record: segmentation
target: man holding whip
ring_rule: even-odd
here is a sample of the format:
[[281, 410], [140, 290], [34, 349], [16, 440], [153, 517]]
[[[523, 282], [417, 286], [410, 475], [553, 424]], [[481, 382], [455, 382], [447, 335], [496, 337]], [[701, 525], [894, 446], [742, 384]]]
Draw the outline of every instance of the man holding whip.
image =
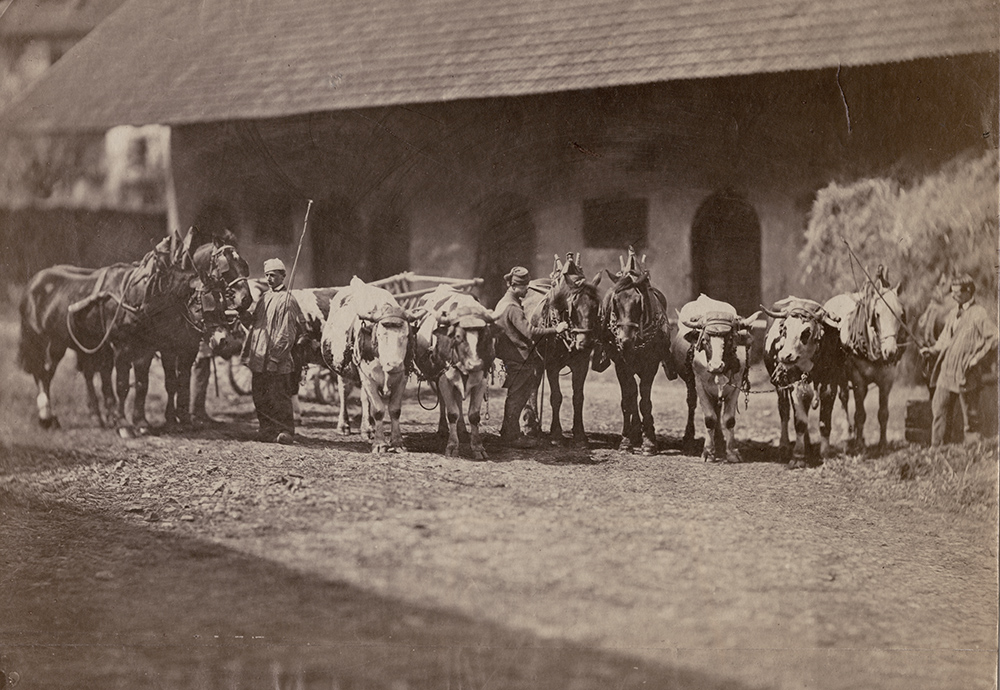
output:
[[298, 392], [300, 370], [293, 358], [293, 347], [308, 339], [305, 321], [297, 301], [290, 293], [290, 287], [302, 246], [312, 203], [310, 199], [289, 283], [285, 287], [285, 265], [279, 258], [264, 261], [264, 272], [270, 290], [262, 295], [248, 321], [251, 325], [242, 350], [243, 361], [252, 371], [252, 396], [259, 424], [258, 441], [290, 444], [294, 442], [294, 415], [291, 397]]

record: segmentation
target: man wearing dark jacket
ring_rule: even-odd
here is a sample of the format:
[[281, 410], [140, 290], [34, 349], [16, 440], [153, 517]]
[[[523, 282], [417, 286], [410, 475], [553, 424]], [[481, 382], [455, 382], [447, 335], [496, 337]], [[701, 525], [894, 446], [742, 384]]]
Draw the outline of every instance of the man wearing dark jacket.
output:
[[520, 416], [530, 396], [539, 386], [543, 370], [543, 362], [536, 349], [536, 340], [542, 336], [562, 332], [568, 329], [568, 323], [562, 322], [551, 328], [534, 327], [528, 322], [521, 302], [527, 292], [530, 280], [529, 273], [524, 267], [515, 266], [504, 277], [508, 290], [494, 310], [495, 323], [499, 328], [495, 346], [497, 357], [503, 360], [506, 371], [505, 386], [507, 390], [500, 436], [501, 442], [512, 447], [528, 448], [537, 446], [534, 440], [523, 436], [520, 431]]

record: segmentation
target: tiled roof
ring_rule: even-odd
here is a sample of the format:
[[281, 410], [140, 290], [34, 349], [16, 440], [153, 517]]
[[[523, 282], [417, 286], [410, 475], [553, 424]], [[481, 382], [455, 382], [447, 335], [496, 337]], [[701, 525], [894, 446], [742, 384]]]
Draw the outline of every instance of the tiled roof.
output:
[[364, 0], [131, 0], [64, 56], [18, 107], [3, 118], [22, 127], [52, 130], [102, 128], [118, 124], [172, 124], [262, 118], [361, 107], [541, 93], [683, 79], [881, 63], [998, 50], [1000, 14], [995, 0]]
[[10, 0], [0, 15], [0, 37], [7, 39], [28, 39], [42, 37], [82, 37], [92, 30], [109, 15], [121, 6], [125, 0]]

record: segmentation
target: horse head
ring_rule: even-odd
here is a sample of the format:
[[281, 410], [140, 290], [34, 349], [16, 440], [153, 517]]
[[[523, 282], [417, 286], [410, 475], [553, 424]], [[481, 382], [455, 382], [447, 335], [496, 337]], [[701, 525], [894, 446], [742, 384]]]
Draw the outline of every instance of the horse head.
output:
[[565, 335], [567, 349], [571, 351], [584, 352], [590, 350], [594, 343], [595, 333], [600, 324], [600, 308], [601, 302], [597, 289], [602, 276], [598, 273], [592, 281], [587, 281], [583, 272], [579, 254], [567, 253], [566, 263], [560, 263], [556, 256], [556, 268], [552, 276], [555, 282], [549, 294], [550, 321], [556, 323], [563, 321], [569, 324], [569, 328]]
[[901, 353], [900, 342], [904, 333], [905, 311], [899, 296], [899, 286], [891, 287], [887, 285], [869, 285], [864, 297], [867, 312], [866, 325], [868, 341], [871, 345], [871, 355], [889, 362], [894, 362]]
[[212, 241], [198, 246], [186, 259], [197, 271], [207, 289], [220, 294], [223, 299], [223, 309], [228, 310], [245, 311], [250, 308], [253, 298], [248, 281], [250, 271], [248, 262], [240, 255], [233, 245], [216, 238]]

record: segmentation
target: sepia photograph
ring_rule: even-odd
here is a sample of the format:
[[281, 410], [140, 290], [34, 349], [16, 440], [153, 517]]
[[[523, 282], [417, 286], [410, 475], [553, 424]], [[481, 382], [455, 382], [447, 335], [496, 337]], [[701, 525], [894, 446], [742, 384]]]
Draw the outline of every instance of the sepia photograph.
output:
[[1000, 270], [1000, 5], [986, 0], [0, 0], [0, 690], [996, 690], [998, 674], [998, 281]]

